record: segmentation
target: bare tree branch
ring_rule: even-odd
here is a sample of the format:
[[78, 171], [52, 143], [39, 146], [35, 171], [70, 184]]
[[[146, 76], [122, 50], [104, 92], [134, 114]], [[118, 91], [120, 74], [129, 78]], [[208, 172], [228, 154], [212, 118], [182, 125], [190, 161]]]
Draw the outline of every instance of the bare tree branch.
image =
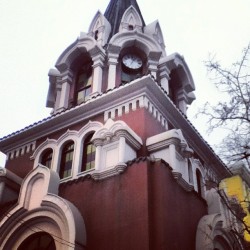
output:
[[220, 63], [214, 57], [210, 57], [205, 63], [207, 70], [210, 75], [210, 79], [215, 85], [218, 90], [226, 95], [225, 100], [219, 102], [215, 105], [212, 105], [208, 102], [200, 109], [197, 115], [205, 115], [208, 119], [208, 132], [211, 133], [217, 128], [225, 128], [228, 132], [228, 136], [224, 138], [223, 142], [219, 147], [219, 152], [224, 160], [225, 160], [229, 163], [240, 160], [244, 160], [250, 168], [250, 92], [250, 42], [247, 47], [243, 49], [241, 59], [238, 61], [232, 64], [230, 68], [226, 68], [220, 65]]

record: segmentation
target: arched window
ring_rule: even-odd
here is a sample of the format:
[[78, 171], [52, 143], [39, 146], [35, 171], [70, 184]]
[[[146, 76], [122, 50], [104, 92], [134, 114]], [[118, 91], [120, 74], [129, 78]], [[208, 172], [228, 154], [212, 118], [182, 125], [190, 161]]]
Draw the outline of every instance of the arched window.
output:
[[192, 164], [189, 158], [188, 160], [188, 171], [189, 183], [193, 184], [191, 183], [193, 183], [193, 173]]
[[90, 63], [85, 63], [79, 71], [77, 76], [76, 83], [76, 104], [79, 104], [87, 100], [87, 99], [91, 93], [92, 75], [92, 62], [88, 62]]
[[50, 147], [49, 149], [47, 149], [42, 153], [41, 160], [41, 164], [49, 168], [51, 168], [52, 162], [53, 151]]
[[56, 250], [56, 248], [54, 240], [48, 233], [42, 232], [37, 232], [39, 233], [35, 233], [24, 240], [24, 242], [19, 246], [17, 250]]
[[91, 133], [91, 134], [87, 136], [84, 142], [83, 150], [82, 165], [82, 171], [85, 171], [91, 169], [95, 167], [95, 146], [92, 144], [91, 139], [93, 135], [93, 133]]
[[60, 178], [65, 178], [71, 175], [73, 159], [74, 147], [74, 142], [72, 141], [70, 141], [63, 147], [61, 157], [60, 169], [59, 174]]
[[202, 180], [202, 176], [200, 171], [198, 170], [200, 169], [196, 169], [196, 177], [197, 185], [197, 189], [199, 196], [202, 196], [202, 192], [203, 194], [202, 189], [202, 182], [203, 184]]

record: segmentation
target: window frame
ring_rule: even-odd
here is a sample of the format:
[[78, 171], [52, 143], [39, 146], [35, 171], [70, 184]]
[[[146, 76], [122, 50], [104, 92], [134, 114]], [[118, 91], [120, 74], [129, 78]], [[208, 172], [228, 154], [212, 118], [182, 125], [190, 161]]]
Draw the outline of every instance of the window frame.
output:
[[[96, 149], [91, 140], [94, 134], [94, 132], [90, 133], [86, 136], [82, 145], [83, 145], [82, 153], [81, 168], [81, 172], [84, 172], [95, 168]], [[87, 160], [89, 156], [91, 157], [91, 161], [87, 161]], [[90, 153], [88, 153], [88, 150], [90, 146]], [[88, 165], [90, 162], [90, 167], [87, 167], [87, 163]], [[93, 150], [94, 148], [94, 152]]]
[[[90, 95], [91, 94], [93, 77], [93, 72], [92, 61], [85, 63], [84, 64], [79, 70], [76, 75], [75, 90], [75, 104], [77, 105], [82, 103], [86, 101]], [[86, 75], [84, 79], [80, 79], [82, 75]], [[79, 98], [79, 96], [82, 92], [83, 96], [84, 97]]]
[[[73, 165], [75, 148], [75, 142], [72, 140], [68, 140], [70, 141], [65, 142], [63, 146], [62, 147], [60, 159], [59, 175], [60, 179], [64, 179], [72, 176], [73, 169]], [[68, 156], [70, 159], [71, 160], [67, 162], [71, 162], [69, 167], [66, 166]], [[71, 147], [73, 148], [70, 148]], [[68, 168], [70, 169], [67, 169]]]
[[[48, 167], [50, 169], [52, 169], [52, 164], [53, 156], [54, 152], [52, 148], [48, 148], [44, 150], [43, 151], [41, 154], [40, 159], [40, 163], [44, 166]], [[49, 166], [47, 164], [49, 161]]]

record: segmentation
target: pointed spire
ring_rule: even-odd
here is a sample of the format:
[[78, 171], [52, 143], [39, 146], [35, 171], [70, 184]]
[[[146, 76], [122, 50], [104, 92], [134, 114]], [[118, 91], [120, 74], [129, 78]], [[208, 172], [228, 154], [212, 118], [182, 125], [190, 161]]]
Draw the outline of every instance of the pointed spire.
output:
[[121, 20], [124, 13], [131, 5], [136, 9], [140, 16], [142, 20], [143, 24], [143, 26], [145, 26], [145, 22], [144, 21], [139, 7], [136, 0], [110, 0], [110, 2], [106, 10], [104, 15], [106, 18], [110, 23], [112, 28], [111, 32], [111, 36], [112, 36], [118, 32]]

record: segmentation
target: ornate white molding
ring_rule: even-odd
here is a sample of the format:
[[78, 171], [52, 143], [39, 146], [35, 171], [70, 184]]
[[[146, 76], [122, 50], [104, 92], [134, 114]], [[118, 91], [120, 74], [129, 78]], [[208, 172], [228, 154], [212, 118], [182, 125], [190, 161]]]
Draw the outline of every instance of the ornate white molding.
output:
[[119, 105], [106, 110], [104, 113], [104, 121], [106, 121], [110, 118], [113, 119], [129, 113], [136, 110], [141, 108], [145, 108], [155, 119], [158, 122], [166, 129], [168, 129], [168, 124], [167, 120], [164, 116], [148, 98], [144, 95], [143, 96], [139, 96], [120, 104]]
[[138, 31], [138, 32], [142, 32], [142, 28], [143, 24], [140, 16], [135, 8], [132, 5], [124, 12], [119, 29], [119, 32], [129, 31], [130, 29], [134, 30], [134, 29]]
[[127, 167], [128, 166], [124, 163], [121, 163], [117, 165], [112, 168], [104, 170], [105, 171], [95, 171], [95, 172], [90, 174], [93, 179], [96, 180], [102, 180], [119, 174], [123, 173]]
[[113, 121], [112, 119], [108, 119], [104, 126], [96, 131], [92, 138], [92, 141], [96, 148], [95, 168], [97, 172], [99, 172], [108, 169], [114, 168], [118, 165], [122, 165], [126, 162], [133, 159], [137, 157], [137, 150], [141, 148], [142, 143], [142, 139], [123, 121]]
[[180, 186], [184, 189], [189, 192], [193, 191], [194, 189], [193, 185], [191, 185], [187, 182], [185, 180], [182, 176], [182, 174], [178, 172], [174, 172], [174, 170], [172, 173], [174, 178]]
[[103, 46], [107, 43], [111, 30], [111, 26], [110, 24], [103, 14], [99, 11], [98, 11], [94, 17], [91, 23], [89, 28], [88, 35], [92, 37], [97, 41], [99, 45]]
[[[59, 178], [56, 173], [43, 166], [38, 166], [25, 178], [21, 187], [19, 199], [17, 205], [4, 216], [0, 223], [0, 249], [17, 249], [24, 240], [36, 231], [37, 228], [42, 231], [52, 234], [55, 240], [56, 249], [67, 250], [76, 249], [82, 249], [82, 247], [86, 245], [86, 232], [83, 219], [79, 211], [73, 204], [58, 196]], [[71, 243], [69, 244], [61, 244], [64, 242]], [[56, 240], [60, 237], [60, 241]], [[18, 221], [22, 223], [15, 223]]]
[[24, 155], [25, 153], [29, 153], [34, 151], [36, 146], [36, 141], [32, 141], [34, 142], [30, 142], [17, 148], [13, 149], [12, 150], [7, 152], [7, 160], [11, 160], [15, 158], [17, 158]]
[[141, 147], [142, 143], [141, 139], [126, 123], [122, 121], [118, 121], [114, 122], [113, 120], [109, 119], [108, 119], [105, 125], [97, 131], [96, 132], [93, 136], [92, 140], [95, 145], [96, 143], [96, 146], [102, 146], [118, 140], [122, 137], [126, 139], [127, 142], [131, 145], [137, 150]]
[[151, 152], [159, 150], [166, 148], [170, 145], [175, 145], [177, 150], [178, 150], [182, 157], [186, 158], [190, 158], [193, 154], [193, 150], [189, 147], [187, 142], [184, 137], [180, 129], [172, 129], [160, 134], [151, 137], [147, 139], [146, 144], [149, 151]]

